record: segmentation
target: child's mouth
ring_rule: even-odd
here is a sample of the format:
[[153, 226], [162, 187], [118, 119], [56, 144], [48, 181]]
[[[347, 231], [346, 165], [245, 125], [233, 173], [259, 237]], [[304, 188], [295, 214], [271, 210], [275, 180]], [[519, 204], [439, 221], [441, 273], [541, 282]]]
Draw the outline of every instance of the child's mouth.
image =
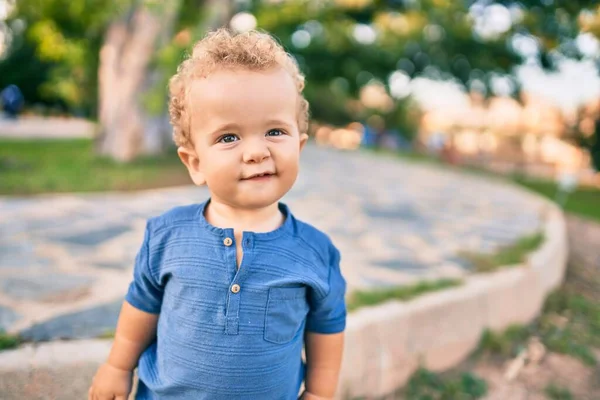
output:
[[263, 173], [261, 174], [256, 174], [243, 179], [241, 180], [247, 181], [251, 181], [255, 182], [264, 181], [268, 180], [274, 176], [276, 175], [272, 173]]

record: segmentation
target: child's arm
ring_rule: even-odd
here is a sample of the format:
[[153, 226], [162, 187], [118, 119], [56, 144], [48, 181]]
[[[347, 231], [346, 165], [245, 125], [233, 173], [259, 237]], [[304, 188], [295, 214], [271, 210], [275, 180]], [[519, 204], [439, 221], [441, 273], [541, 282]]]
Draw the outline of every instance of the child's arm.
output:
[[158, 265], [152, 265], [150, 250], [151, 223], [149, 221], [146, 228], [142, 245], [136, 257], [133, 274], [133, 278], [121, 309], [114, 340], [107, 362], [100, 367], [93, 380], [89, 393], [89, 400], [126, 400], [131, 389], [133, 370], [137, 364], [142, 353], [150, 344], [156, 336], [158, 317], [161, 307], [164, 288], [156, 275]]
[[155, 338], [158, 314], [151, 314], [140, 310], [132, 306], [128, 302], [124, 302], [120, 314], [113, 344], [107, 362], [101, 366], [95, 376], [89, 392], [89, 400], [96, 400], [107, 399], [126, 400], [131, 389], [132, 374], [141, 354]]
[[124, 301], [118, 323], [112, 348], [107, 363], [117, 368], [125, 370], [133, 370], [137, 364], [141, 354], [149, 345], [155, 337], [158, 318], [159, 314], [151, 314], [140, 310], [132, 306], [127, 301]]
[[307, 332], [305, 342], [307, 367], [305, 383], [306, 390], [303, 395], [303, 400], [315, 400], [330, 399], [334, 397], [337, 387], [342, 358], [344, 342], [344, 333], [328, 334], [320, 334]]

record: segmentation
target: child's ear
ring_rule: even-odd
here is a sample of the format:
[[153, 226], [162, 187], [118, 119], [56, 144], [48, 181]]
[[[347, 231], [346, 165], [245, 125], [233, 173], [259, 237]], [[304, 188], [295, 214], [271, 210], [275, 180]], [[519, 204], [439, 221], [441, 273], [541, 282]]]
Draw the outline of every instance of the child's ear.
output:
[[300, 136], [300, 151], [302, 151], [304, 147], [308, 140], [308, 136], [309, 137], [306, 133], [301, 133]]
[[204, 175], [201, 170], [200, 165], [200, 160], [195, 150], [191, 148], [180, 146], [177, 150], [178, 155], [182, 162], [187, 168], [189, 173], [192, 180], [197, 186], [201, 186], [207, 183]]

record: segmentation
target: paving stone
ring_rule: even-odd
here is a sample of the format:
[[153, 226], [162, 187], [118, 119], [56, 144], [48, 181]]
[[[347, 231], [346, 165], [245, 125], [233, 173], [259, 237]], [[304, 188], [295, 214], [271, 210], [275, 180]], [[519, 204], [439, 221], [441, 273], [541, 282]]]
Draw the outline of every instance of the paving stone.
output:
[[0, 307], [0, 332], [7, 329], [9, 326], [20, 318], [20, 315], [9, 308], [1, 306]]
[[119, 225], [115, 226], [110, 226], [102, 229], [89, 231], [74, 235], [70, 235], [56, 238], [55, 240], [57, 240], [71, 244], [87, 246], [96, 246], [110, 239], [129, 231], [131, 227], [124, 225]]
[[462, 258], [458, 256], [450, 256], [445, 258], [446, 261], [451, 263], [464, 269], [465, 270], [470, 271], [474, 270], [472, 264], [463, 258]]
[[25, 340], [42, 341], [62, 339], [77, 339], [98, 337], [109, 332], [114, 332], [122, 303], [122, 299], [74, 313], [63, 315], [35, 325], [28, 329], [21, 331], [20, 334]]
[[6, 267], [10, 264], [11, 266], [15, 264], [18, 265], [22, 265], [24, 260], [31, 259], [32, 257], [32, 249], [30, 246], [26, 246], [21, 243], [9, 243], [0, 243], [0, 267]]
[[19, 269], [21, 272], [25, 269], [31, 269], [39, 267], [47, 267], [51, 261], [44, 257], [36, 256], [33, 245], [27, 241], [14, 242], [4, 240], [4, 243], [0, 241], [0, 269]]
[[88, 276], [75, 275], [58, 273], [48, 273], [46, 274], [27, 276], [19, 276], [4, 278], [0, 283], [0, 288], [6, 295], [15, 299], [25, 300], [46, 301], [60, 302], [73, 300], [71, 299], [78, 298], [84, 294], [85, 289], [89, 287], [95, 279]]
[[428, 267], [428, 265], [418, 261], [406, 259], [396, 258], [396, 259], [376, 261], [372, 262], [375, 266], [382, 267], [390, 269], [399, 270], [403, 272], [422, 273], [426, 271]]
[[131, 267], [132, 264], [127, 262], [96, 262], [91, 265], [94, 267], [105, 269], [124, 270], [130, 267]]

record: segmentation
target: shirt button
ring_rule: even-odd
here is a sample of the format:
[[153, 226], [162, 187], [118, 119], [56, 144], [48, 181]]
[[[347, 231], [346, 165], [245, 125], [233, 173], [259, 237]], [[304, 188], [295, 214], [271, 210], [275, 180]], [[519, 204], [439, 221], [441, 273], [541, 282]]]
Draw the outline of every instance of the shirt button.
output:
[[230, 246], [231, 246], [233, 242], [231, 238], [228, 237], [223, 240], [224, 245], [229, 247]]
[[235, 284], [231, 286], [231, 291], [234, 293], [238, 293], [240, 290], [240, 286], [237, 284]]

